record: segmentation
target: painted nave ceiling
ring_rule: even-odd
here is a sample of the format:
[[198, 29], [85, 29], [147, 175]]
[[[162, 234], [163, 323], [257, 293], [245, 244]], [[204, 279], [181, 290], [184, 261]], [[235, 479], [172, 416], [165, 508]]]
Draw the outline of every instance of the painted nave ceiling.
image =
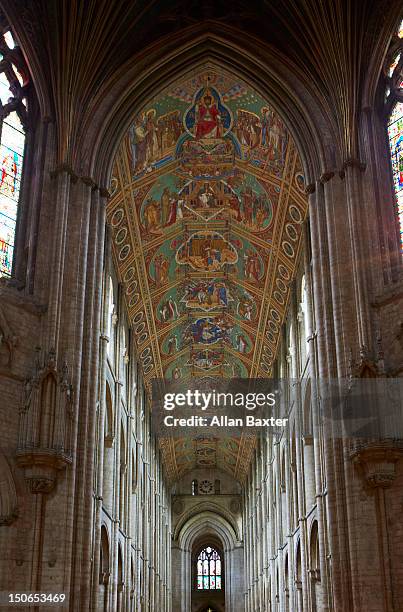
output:
[[[389, 0], [360, 2], [299, 0], [281, 2], [165, 1], [88, 0], [85, 5], [77, 0], [2, 0], [7, 14], [29, 25], [23, 45], [35, 76], [55, 108], [42, 108], [44, 115], [55, 116], [57, 127], [57, 164], [70, 166], [74, 173], [103, 182], [106, 176], [93, 175], [94, 163], [90, 153], [95, 136], [86, 129], [95, 114], [105, 112], [104, 101], [112, 98], [116, 82], [126, 79], [125, 100], [134, 99], [132, 122], [117, 156], [108, 211], [112, 231], [115, 257], [146, 382], [159, 375], [184, 380], [192, 376], [269, 376], [276, 353], [279, 331], [286, 312], [289, 283], [292, 279], [301, 246], [301, 231], [307, 205], [300, 162], [294, 143], [269, 103], [249, 86], [260, 83], [302, 143], [310, 134], [293, 102], [310, 105], [302, 92], [314, 82], [321, 82], [319, 111], [331, 127], [321, 143], [311, 142], [312, 151], [323, 148], [323, 165], [306, 179], [309, 184], [334, 165], [341, 170], [345, 160], [357, 158], [357, 114], [354, 106], [382, 30], [393, 17]], [[251, 454], [247, 441], [228, 440], [219, 444], [212, 454], [217, 464], [243, 480]], [[197, 465], [198, 446], [193, 440], [177, 442], [163, 455], [170, 479]], [[127, 116], [126, 102], [115, 100], [122, 107], [104, 141], [114, 140]], [[257, 49], [260, 63], [268, 62], [273, 78], [263, 81], [256, 62], [249, 63]], [[351, 49], [352, 57], [335, 53], [334, 31], [343, 49]], [[155, 91], [155, 75], [164, 82], [161, 91]], [[160, 66], [162, 48], [170, 62]], [[137, 74], [149, 75], [140, 83], [134, 83]], [[316, 162], [305, 161], [311, 173]], [[275, 72], [277, 64], [290, 70]], [[198, 71], [184, 73], [190, 67], [198, 66]], [[64, 44], [66, 30], [69, 34], [69, 45]], [[248, 66], [254, 65], [248, 80]], [[149, 90], [149, 102], [142, 106]], [[401, 5], [396, 3], [396, 19]]]
[[[173, 83], [136, 114], [118, 152], [112, 179], [108, 216], [112, 228], [114, 253], [146, 383], [157, 377], [183, 381], [196, 377], [270, 377], [288, 298], [290, 281], [293, 277], [300, 249], [302, 224], [308, 210], [301, 163], [295, 146], [281, 118], [255, 90], [231, 74], [209, 64]], [[221, 440], [213, 460], [241, 479], [243, 469], [238, 457], [240, 440]], [[176, 449], [175, 476], [196, 463], [196, 445], [191, 441], [188, 449]]]

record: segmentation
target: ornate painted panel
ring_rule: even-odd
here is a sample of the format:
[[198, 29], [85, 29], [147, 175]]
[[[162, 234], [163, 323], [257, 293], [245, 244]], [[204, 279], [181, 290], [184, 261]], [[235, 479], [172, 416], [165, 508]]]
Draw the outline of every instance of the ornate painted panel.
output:
[[[209, 376], [240, 377], [270, 377], [288, 299], [289, 286], [294, 274], [300, 249], [302, 226], [307, 210], [303, 173], [297, 151], [282, 120], [259, 94], [237, 78], [211, 65], [207, 65], [163, 91], [136, 115], [118, 153], [112, 182], [108, 216], [113, 232], [114, 254], [124, 288], [127, 305], [146, 381], [158, 376], [174, 380]], [[221, 442], [209, 452], [214, 464], [218, 463], [233, 474], [243, 469], [238, 453], [250, 453], [250, 440], [236, 440], [232, 446]], [[170, 468], [174, 477], [199, 463], [197, 442], [178, 449]]]

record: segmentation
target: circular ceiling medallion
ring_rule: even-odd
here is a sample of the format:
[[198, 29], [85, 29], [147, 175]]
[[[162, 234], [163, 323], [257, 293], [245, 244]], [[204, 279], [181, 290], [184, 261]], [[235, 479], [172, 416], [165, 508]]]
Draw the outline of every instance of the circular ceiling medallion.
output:
[[126, 282], [127, 282], [131, 281], [134, 277], [136, 272], [134, 267], [129, 267], [126, 271], [123, 277], [123, 281]]
[[140, 297], [138, 293], [135, 293], [131, 298], [129, 302], [129, 307], [132, 307], [136, 305], [139, 300]]
[[284, 303], [284, 296], [278, 291], [274, 291], [273, 296], [280, 305], [283, 305]]
[[111, 219], [111, 223], [112, 227], [117, 227], [122, 221], [124, 217], [124, 211], [122, 208], [118, 208], [113, 214]]
[[282, 264], [281, 263], [278, 267], [278, 271], [280, 275], [283, 279], [288, 280], [290, 279], [290, 273], [288, 269]]
[[263, 352], [270, 358], [274, 357], [273, 356], [273, 353], [270, 347], [266, 346], [264, 346]]
[[126, 244], [121, 250], [119, 253], [119, 259], [120, 261], [124, 261], [128, 256], [130, 252], [130, 245], [128, 244]]
[[291, 217], [294, 222], [298, 223], [302, 223], [303, 218], [301, 213], [299, 209], [295, 204], [291, 204], [289, 208], [289, 212]]
[[127, 286], [126, 290], [126, 294], [129, 295], [130, 295], [135, 292], [135, 291], [137, 287], [137, 283], [138, 282], [134, 281]]
[[147, 340], [148, 336], [147, 332], [144, 332], [137, 340], [137, 344], [140, 345]]
[[146, 324], [144, 323], [146, 322], [141, 322], [134, 328], [135, 334], [138, 335], [142, 333], [145, 329]]
[[136, 323], [140, 323], [143, 319], [144, 317], [144, 313], [143, 311], [139, 311], [133, 318], [133, 323], [138, 324]]
[[279, 278], [276, 279], [276, 284], [278, 288], [282, 293], [286, 293], [287, 291], [287, 287], [283, 280]]
[[289, 222], [286, 226], [286, 232], [288, 236], [292, 241], [296, 242], [298, 238], [298, 234], [296, 228], [290, 223]]
[[127, 228], [125, 227], [121, 227], [123, 228], [120, 228], [115, 237], [115, 242], [117, 245], [121, 245], [125, 241], [127, 234]]
[[263, 371], [267, 373], [271, 372], [270, 371], [270, 366], [264, 361], [262, 361], [260, 366]]
[[274, 321], [270, 320], [268, 323], [268, 326], [272, 331], [277, 332], [278, 330], [278, 326]]
[[284, 252], [288, 257], [293, 258], [295, 254], [295, 252], [293, 246], [287, 241], [283, 241], [282, 246]]
[[267, 339], [274, 344], [275, 342], [275, 337], [274, 335], [271, 331], [267, 331], [266, 334]]

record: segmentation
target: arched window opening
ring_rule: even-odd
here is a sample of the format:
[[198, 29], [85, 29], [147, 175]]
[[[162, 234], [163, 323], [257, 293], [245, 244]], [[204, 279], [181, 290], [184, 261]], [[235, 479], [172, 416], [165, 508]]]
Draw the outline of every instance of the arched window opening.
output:
[[287, 530], [288, 513], [287, 486], [286, 459], [285, 454], [285, 448], [283, 447], [281, 455], [280, 472], [280, 498], [281, 520], [281, 543], [286, 536]]
[[192, 496], [194, 496], [198, 495], [198, 480], [194, 479], [192, 482], [192, 486], [191, 490], [192, 492]]
[[113, 442], [114, 423], [113, 422], [114, 417], [113, 410], [113, 403], [111, 390], [109, 385], [107, 382], [105, 393], [105, 426], [104, 430], [105, 444], [107, 446], [111, 446]]
[[291, 321], [288, 329], [287, 340], [287, 347], [286, 360], [287, 364], [286, 369], [288, 378], [292, 378], [294, 375], [294, 360], [295, 350], [293, 334], [293, 325]]
[[299, 521], [299, 508], [298, 485], [297, 456], [296, 445], [296, 441], [295, 428], [293, 430], [291, 441], [291, 463], [290, 461], [291, 472], [290, 476], [291, 476], [293, 499], [293, 525], [294, 529], [298, 527]]
[[103, 464], [102, 489], [103, 505], [110, 511], [113, 505], [114, 469], [114, 449], [113, 445], [115, 428], [114, 421], [113, 400], [110, 386], [106, 382], [105, 393], [104, 435]]
[[387, 126], [392, 168], [394, 189], [396, 201], [396, 211], [399, 224], [400, 246], [403, 251], [403, 104], [402, 100], [403, 86], [403, 21], [402, 21], [396, 34], [392, 49], [392, 56], [388, 58], [389, 64], [386, 70], [386, 100], [387, 108], [391, 109], [388, 117]]
[[312, 525], [309, 552], [309, 574], [311, 583], [312, 603], [314, 612], [317, 612], [320, 608], [320, 567], [319, 544], [318, 524], [316, 520], [315, 520]]
[[107, 584], [109, 577], [110, 568], [109, 565], [109, 542], [106, 528], [103, 525], [101, 528], [101, 535], [100, 558], [100, 571], [99, 580], [100, 584]]
[[298, 541], [295, 557], [295, 585], [297, 593], [298, 610], [303, 610], [302, 584], [302, 565], [301, 548], [300, 541]]
[[222, 586], [222, 566], [220, 554], [213, 547], [205, 547], [199, 554], [197, 558], [197, 590], [221, 590]]
[[125, 486], [126, 482], [126, 471], [127, 467], [126, 458], [126, 446], [124, 432], [122, 422], [121, 426], [120, 439], [120, 467], [119, 490], [119, 512], [121, 527], [123, 526], [123, 522], [125, 517], [125, 508], [126, 498], [125, 500], [126, 488]]
[[138, 475], [137, 470], [137, 445], [135, 441], [133, 441], [132, 458], [132, 491], [133, 495], [136, 492]]
[[394, 188], [396, 199], [397, 213], [399, 221], [400, 239], [400, 245], [403, 249], [403, 103], [398, 101], [395, 105], [389, 117], [388, 126], [388, 132], [392, 166]]
[[1, 165], [0, 178], [0, 276], [11, 276], [12, 270], [18, 207], [21, 186], [27, 119], [27, 94], [29, 82], [28, 75], [20, 48], [17, 45], [9, 28], [4, 25], [4, 19], [0, 14], [3, 33], [0, 36], [0, 94], [1, 108], [0, 131], [0, 161]]
[[310, 567], [312, 578], [315, 580], [320, 580], [320, 567], [319, 544], [318, 525], [317, 521], [314, 521], [311, 532], [310, 551]]
[[220, 494], [221, 492], [221, 483], [219, 479], [216, 479], [214, 485], [214, 491], [216, 495]]
[[135, 603], [135, 563], [133, 557], [131, 557], [130, 568], [130, 609], [132, 612], [134, 611]]
[[309, 344], [307, 341], [307, 333], [306, 329], [307, 321], [307, 289], [306, 285], [305, 274], [301, 280], [301, 291], [299, 313], [298, 312], [299, 330], [300, 346], [301, 362], [302, 370], [305, 366], [305, 364], [309, 351]]
[[124, 387], [122, 396], [127, 399], [128, 388], [129, 372], [129, 331], [125, 320], [122, 326], [121, 331], [121, 342], [120, 353], [121, 365], [120, 363], [121, 371], [121, 377], [124, 384]]
[[124, 568], [122, 550], [121, 546], [119, 544], [118, 549], [118, 564], [117, 587], [117, 612], [122, 612], [123, 608], [124, 596]]
[[289, 572], [288, 553], [285, 558], [284, 577], [284, 596], [285, 612], [288, 612], [289, 608]]
[[116, 322], [116, 317], [115, 294], [113, 281], [111, 277], [109, 277], [109, 293], [107, 319], [107, 335], [109, 340], [107, 348], [108, 357], [112, 357], [113, 353], [114, 343], [114, 326]]

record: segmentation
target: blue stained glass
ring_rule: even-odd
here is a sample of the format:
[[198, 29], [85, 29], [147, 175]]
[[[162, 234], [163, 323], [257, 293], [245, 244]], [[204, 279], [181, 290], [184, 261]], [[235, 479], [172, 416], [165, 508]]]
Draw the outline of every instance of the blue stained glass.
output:
[[389, 120], [388, 129], [389, 142], [391, 155], [393, 177], [396, 199], [397, 211], [400, 227], [401, 246], [403, 249], [403, 103], [398, 102], [394, 107]]
[[208, 576], [204, 576], [203, 581], [203, 589], [208, 590], [209, 588], [209, 578]]

